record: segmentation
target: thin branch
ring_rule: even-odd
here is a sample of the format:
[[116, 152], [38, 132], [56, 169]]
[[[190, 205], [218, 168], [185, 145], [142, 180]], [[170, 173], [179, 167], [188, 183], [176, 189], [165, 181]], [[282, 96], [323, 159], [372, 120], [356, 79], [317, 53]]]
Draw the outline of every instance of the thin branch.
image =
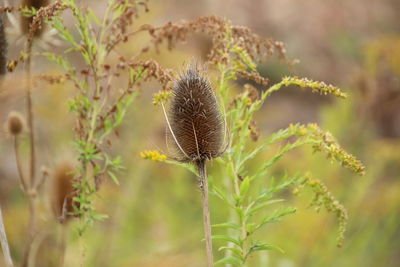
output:
[[119, 36], [113, 41], [108, 44], [107, 49], [107, 54], [111, 51], [121, 42], [125, 42], [129, 37], [138, 33], [142, 31], [145, 31], [150, 29], [150, 26], [148, 25], [144, 25], [137, 29], [132, 31], [126, 34]]
[[18, 136], [14, 136], [14, 148], [16, 163], [19, 176], [23, 191], [25, 192], [23, 193], [27, 193], [28, 189], [28, 185], [26, 181], [26, 179], [23, 173], [21, 161], [18, 148], [19, 147]]
[[200, 180], [200, 186], [202, 195], [203, 203], [203, 219], [205, 239], [206, 244], [207, 260], [207, 265], [208, 267], [212, 267], [213, 265], [213, 260], [212, 239], [212, 235], [210, 219], [209, 203], [208, 194], [208, 186], [207, 175], [206, 171], [205, 160], [201, 160], [196, 162], [197, 167], [199, 172]]
[[12, 260], [8, 243], [5, 230], [2, 213], [1, 208], [0, 206], [0, 241], [2, 249], [6, 264], [7, 267], [13, 267], [13, 263]]

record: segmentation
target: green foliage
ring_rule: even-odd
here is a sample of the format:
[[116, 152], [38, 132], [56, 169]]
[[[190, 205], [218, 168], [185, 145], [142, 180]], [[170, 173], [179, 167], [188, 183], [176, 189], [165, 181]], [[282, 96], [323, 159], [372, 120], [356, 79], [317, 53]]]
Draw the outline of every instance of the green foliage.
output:
[[[121, 156], [111, 156], [109, 150], [104, 149], [104, 143], [110, 144], [110, 134], [115, 131], [121, 124], [128, 108], [138, 94], [137, 83], [143, 79], [147, 72], [142, 66], [129, 66], [125, 67], [111, 66], [105, 63], [110, 50], [110, 39], [115, 38], [119, 28], [114, 26], [134, 5], [140, 5], [141, 2], [123, 1], [108, 1], [108, 5], [102, 20], [89, 8], [83, 9], [77, 6], [76, 2], [72, 0], [63, 0], [62, 2], [72, 12], [75, 23], [75, 29], [69, 29], [65, 25], [61, 15], [47, 22], [58, 31], [59, 36], [70, 46], [61, 55], [48, 52], [41, 54], [56, 63], [64, 70], [66, 78], [77, 88], [75, 96], [68, 101], [69, 110], [76, 115], [75, 139], [74, 143], [78, 156], [79, 166], [76, 171], [74, 185], [78, 195], [74, 198], [75, 206], [74, 215], [80, 217], [83, 223], [79, 231], [80, 235], [95, 220], [107, 218], [106, 216], [96, 213], [93, 205], [93, 201], [99, 188], [102, 177], [107, 175], [118, 185], [117, 173], [123, 170]], [[86, 65], [81, 71], [77, 71], [69, 59], [72, 53], [80, 55]], [[113, 84], [115, 79], [123, 74], [127, 75], [126, 87], [116, 89]], [[118, 90], [120, 94], [116, 96], [109, 92]], [[78, 37], [73, 34], [74, 30], [78, 33]]]
[[[267, 98], [273, 93], [281, 89], [292, 85], [304, 88], [310, 88], [312, 92], [325, 95], [330, 94], [340, 98], [346, 98], [346, 94], [336, 87], [304, 78], [288, 77], [264, 90], [259, 97], [254, 97], [254, 93], [247, 89], [235, 96], [230, 88], [231, 82], [244, 73], [246, 77], [266, 86], [268, 80], [259, 75], [253, 58], [249, 56], [250, 52], [247, 47], [232, 38], [232, 26], [227, 24], [223, 41], [227, 49], [217, 51], [224, 60], [217, 64], [218, 80], [217, 92], [221, 99], [222, 108], [229, 126], [229, 145], [225, 154], [217, 161], [221, 172], [222, 186], [215, 182], [211, 182], [211, 192], [223, 202], [230, 211], [228, 220], [212, 225], [216, 229], [226, 229], [226, 234], [213, 235], [213, 239], [227, 243], [218, 249], [225, 252], [225, 256], [215, 264], [230, 264], [236, 266], [243, 266], [247, 263], [249, 256], [255, 252], [265, 250], [275, 250], [283, 252], [279, 247], [260, 241], [256, 234], [257, 230], [280, 221], [286, 216], [296, 212], [296, 208], [277, 205], [285, 200], [276, 196], [292, 186], [296, 191], [306, 186], [311, 188], [315, 195], [311, 205], [319, 209], [324, 206], [328, 212], [332, 212], [338, 217], [340, 226], [338, 240], [339, 246], [343, 240], [347, 216], [346, 211], [319, 180], [311, 180], [310, 175], [286, 175], [276, 181], [272, 177], [268, 177], [269, 168], [286, 154], [296, 148], [306, 145], [311, 145], [315, 151], [324, 152], [328, 158], [359, 174], [364, 174], [364, 167], [360, 161], [342, 149], [330, 133], [322, 130], [315, 124], [302, 125], [296, 124], [271, 134], [263, 143], [255, 148], [251, 146], [253, 132], [252, 125], [255, 113], [261, 108]], [[252, 162], [265, 151], [273, 147], [276, 143], [284, 143], [277, 153], [254, 170]], [[167, 97], [159, 94], [155, 96], [155, 102], [164, 101]], [[261, 181], [266, 178], [270, 180], [270, 184], [266, 189]], [[171, 161], [166, 163], [175, 163]]]

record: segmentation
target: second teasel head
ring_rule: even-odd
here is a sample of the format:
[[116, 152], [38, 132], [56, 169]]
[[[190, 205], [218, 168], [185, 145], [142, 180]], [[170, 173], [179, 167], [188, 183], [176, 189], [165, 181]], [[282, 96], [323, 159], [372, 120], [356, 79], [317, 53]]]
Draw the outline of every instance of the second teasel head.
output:
[[70, 215], [74, 210], [73, 206], [77, 203], [74, 203], [73, 199], [76, 195], [75, 190], [73, 185], [74, 177], [74, 166], [68, 162], [64, 162], [57, 165], [54, 170], [52, 186], [52, 207], [54, 215], [59, 221], [61, 223], [68, 221], [66, 220], [72, 217]]
[[25, 121], [23, 117], [19, 112], [11, 111], [9, 114], [5, 124], [5, 131], [14, 136], [18, 136], [19, 135], [24, 131], [25, 127]]
[[225, 123], [219, 107], [217, 99], [209, 81], [205, 76], [204, 71], [200, 71], [196, 64], [191, 64], [175, 83], [173, 87], [173, 94], [168, 116], [169, 118], [167, 132], [168, 142], [174, 149], [174, 153], [175, 159], [181, 162], [189, 162], [196, 163], [214, 158], [219, 156], [223, 153], [225, 137]]

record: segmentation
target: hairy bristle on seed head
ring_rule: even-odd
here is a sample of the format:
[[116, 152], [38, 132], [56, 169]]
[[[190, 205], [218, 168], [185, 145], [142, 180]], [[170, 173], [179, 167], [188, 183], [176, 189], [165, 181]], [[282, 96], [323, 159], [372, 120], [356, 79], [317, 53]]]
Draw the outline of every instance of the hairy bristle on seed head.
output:
[[210, 83], [206, 77], [199, 70], [196, 64], [192, 64], [187, 70], [175, 83], [173, 90], [173, 96], [170, 108], [169, 115], [170, 130], [168, 130], [169, 143], [173, 144], [178, 160], [184, 162], [192, 162], [211, 159], [220, 156], [222, 149], [224, 140], [224, 122], [219, 109], [217, 101]]
[[[50, 1], [51, 0], [23, 0], [22, 3], [22, 7], [34, 8], [38, 10], [42, 7], [49, 5]], [[30, 27], [33, 21], [33, 17], [26, 17], [21, 14], [21, 29], [23, 33], [27, 35], [30, 31]], [[41, 28], [36, 30], [34, 34], [34, 37], [39, 37], [42, 33], [44, 29], [43, 25]]]
[[73, 212], [73, 205], [74, 189], [73, 185], [74, 173], [73, 175], [74, 168], [72, 164], [68, 162], [64, 162], [55, 167], [53, 178], [52, 203], [52, 206], [55, 217], [61, 222], [63, 222], [70, 217], [69, 213]]
[[5, 33], [5, 29], [2, 15], [0, 15], [0, 76], [2, 76], [6, 74], [7, 56], [7, 41]]
[[24, 120], [22, 115], [18, 112], [13, 111], [9, 113], [5, 126], [7, 131], [11, 134], [15, 136], [21, 134], [24, 129]]

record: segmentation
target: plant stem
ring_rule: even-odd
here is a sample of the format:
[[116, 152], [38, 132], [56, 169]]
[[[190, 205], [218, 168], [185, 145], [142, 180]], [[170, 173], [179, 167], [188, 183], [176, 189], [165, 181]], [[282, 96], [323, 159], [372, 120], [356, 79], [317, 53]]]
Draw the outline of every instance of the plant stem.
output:
[[27, 107], [26, 105], [27, 113], [27, 117], [29, 130], [30, 148], [30, 186], [32, 187], [35, 182], [35, 158], [36, 160], [35, 153], [35, 147], [34, 124], [34, 120], [32, 102], [32, 88], [31, 65], [31, 48], [32, 44], [31, 41], [28, 45], [27, 52], [28, 52], [27, 57], [25, 64], [26, 77], [27, 77], [26, 95]]
[[58, 247], [59, 247], [59, 253], [60, 251], [59, 260], [59, 267], [63, 267], [64, 266], [66, 249], [67, 231], [67, 224], [62, 224], [61, 227], [61, 234]]
[[[244, 221], [244, 218], [237, 218], [238, 222], [241, 226], [241, 233], [239, 238], [242, 242], [240, 246], [240, 248], [243, 258], [241, 267], [245, 267], [247, 266], [246, 259], [247, 261], [246, 250], [246, 242], [247, 236], [246, 225], [246, 221]], [[235, 166], [233, 158], [229, 154], [228, 158], [230, 163], [229, 166], [230, 170], [230, 174], [232, 175], [231, 179], [233, 183], [233, 187], [235, 194], [235, 195], [239, 196], [240, 194], [240, 186], [238, 176], [237, 169]], [[240, 202], [241, 203], [237, 202], [236, 205], [236, 209], [239, 210], [244, 211], [245, 209], [244, 205]]]
[[203, 203], [203, 216], [204, 230], [206, 246], [207, 258], [207, 265], [208, 267], [212, 267], [213, 265], [212, 237], [211, 225], [210, 220], [209, 204], [208, 193], [208, 186], [207, 175], [206, 171], [205, 160], [199, 160], [196, 164], [199, 172], [200, 180], [200, 187], [202, 195]]
[[35, 170], [36, 162], [35, 144], [34, 127], [33, 105], [32, 102], [32, 86], [31, 63], [31, 55], [33, 42], [33, 38], [28, 38], [26, 46], [26, 53], [27, 57], [25, 61], [25, 72], [27, 84], [26, 85], [26, 98], [27, 104], [26, 108], [29, 131], [30, 151], [30, 160], [29, 171], [28, 188], [25, 193], [28, 199], [29, 205], [29, 222], [27, 234], [27, 240], [25, 244], [25, 249], [21, 266], [25, 267], [29, 266], [29, 259], [33, 241], [35, 236], [36, 230], [36, 218], [37, 220], [36, 211], [36, 188]]
[[6, 264], [7, 267], [13, 267], [13, 264], [11, 256], [7, 239], [4, 225], [2, 213], [1, 208], [0, 206], [0, 241], [2, 249]]
[[17, 166], [17, 168], [21, 184], [23, 191], [26, 195], [26, 193], [28, 189], [28, 185], [26, 181], [23, 173], [21, 161], [20, 159], [18, 147], [19, 147], [18, 136], [15, 136], [14, 139], [14, 146], [15, 158]]

